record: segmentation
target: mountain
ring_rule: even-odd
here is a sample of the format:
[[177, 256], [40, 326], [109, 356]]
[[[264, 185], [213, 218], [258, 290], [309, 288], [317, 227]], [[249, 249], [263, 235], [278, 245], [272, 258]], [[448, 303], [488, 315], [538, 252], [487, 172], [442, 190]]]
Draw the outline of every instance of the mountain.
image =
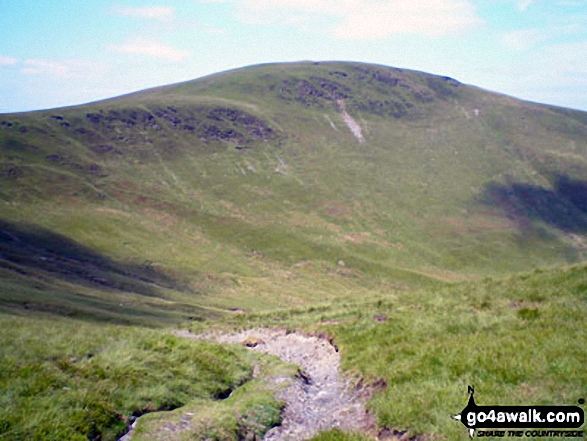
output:
[[34, 112], [0, 115], [0, 235], [1, 309], [13, 312], [32, 309], [105, 321], [154, 323], [214, 316], [229, 311], [259, 311], [356, 297], [384, 291], [436, 286], [442, 282], [479, 278], [584, 261], [587, 248], [587, 113], [526, 102], [460, 83], [450, 78], [376, 65], [342, 62], [302, 62], [249, 67], [86, 105]]
[[[346, 434], [336, 429], [316, 436], [315, 440], [386, 439], [469, 439], [466, 430], [449, 416], [465, 406], [467, 385], [473, 385], [481, 403], [500, 405], [570, 405], [585, 396], [587, 269], [587, 113], [526, 102], [465, 85], [451, 78], [369, 64], [334, 62], [307, 62], [255, 66], [81, 106], [0, 116], [0, 323], [7, 331], [0, 334], [0, 439], [119, 439], [139, 417], [133, 439], [180, 436], [196, 439], [257, 439], [282, 421], [284, 402], [273, 393], [294, 381], [312, 383], [309, 373], [242, 347], [186, 338], [185, 330], [205, 332], [269, 327], [321, 336], [340, 352], [342, 370], [361, 398], [373, 393], [368, 409], [378, 422], [373, 433]], [[244, 340], [246, 346], [258, 345], [270, 332]]]

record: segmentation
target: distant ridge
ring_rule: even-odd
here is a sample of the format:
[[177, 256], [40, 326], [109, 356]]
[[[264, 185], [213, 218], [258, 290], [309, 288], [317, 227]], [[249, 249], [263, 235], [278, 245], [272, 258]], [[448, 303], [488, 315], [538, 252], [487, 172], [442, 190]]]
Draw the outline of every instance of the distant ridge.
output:
[[[34, 303], [46, 297], [37, 280], [64, 292], [102, 290], [110, 284], [109, 277], [134, 279], [147, 270], [155, 299], [174, 299], [192, 308], [240, 308], [243, 293], [254, 293], [269, 308], [307, 298], [332, 298], [384, 286], [405, 290], [432, 284], [584, 261], [587, 245], [587, 113], [526, 102], [465, 85], [451, 78], [377, 65], [343, 62], [303, 62], [254, 66], [80, 106], [0, 116], [0, 192], [3, 228], [2, 274], [35, 292]], [[33, 264], [50, 236], [83, 247], [110, 262], [97, 277], [90, 268], [79, 279], [79, 288], [64, 285], [55, 266]], [[30, 236], [41, 242], [25, 245], [32, 260], [18, 258], [22, 230], [44, 232]], [[66, 254], [53, 263], [66, 265]]]

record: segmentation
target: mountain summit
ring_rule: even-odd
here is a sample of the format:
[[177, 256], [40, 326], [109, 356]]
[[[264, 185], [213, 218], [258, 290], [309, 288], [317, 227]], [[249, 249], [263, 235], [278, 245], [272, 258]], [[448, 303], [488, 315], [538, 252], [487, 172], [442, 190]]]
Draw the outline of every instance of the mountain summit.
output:
[[[188, 304], [197, 292], [199, 305], [240, 309], [242, 292], [253, 292], [267, 308], [306, 297], [332, 298], [383, 284], [401, 289], [449, 280], [505, 273], [584, 260], [587, 241], [587, 113], [526, 102], [463, 84], [450, 78], [376, 65], [341, 62], [303, 62], [249, 67], [86, 105], [28, 113], [0, 115], [2, 271], [11, 279], [34, 285], [40, 277], [52, 287], [73, 281], [85, 290], [107, 288], [169, 298], [177, 296]], [[67, 253], [81, 246], [85, 253]]]

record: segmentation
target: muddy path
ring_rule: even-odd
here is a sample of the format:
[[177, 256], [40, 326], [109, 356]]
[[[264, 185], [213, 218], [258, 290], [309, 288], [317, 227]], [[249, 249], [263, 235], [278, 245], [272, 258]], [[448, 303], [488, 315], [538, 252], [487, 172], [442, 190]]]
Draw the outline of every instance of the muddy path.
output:
[[340, 355], [335, 347], [325, 339], [295, 332], [287, 334], [284, 330], [268, 329], [254, 329], [231, 334], [213, 333], [202, 335], [195, 335], [185, 331], [176, 331], [176, 335], [188, 338], [209, 339], [225, 343], [243, 343], [252, 350], [274, 355], [285, 361], [300, 366], [300, 375], [278, 397], [286, 402], [281, 425], [273, 428], [265, 435], [264, 439], [274, 441], [282, 440], [295, 441], [307, 440], [320, 432], [335, 428], [345, 431], [358, 432], [376, 437], [376, 420], [365, 409], [365, 404], [371, 394], [371, 390], [367, 388], [356, 389], [350, 385], [349, 381], [340, 375]]

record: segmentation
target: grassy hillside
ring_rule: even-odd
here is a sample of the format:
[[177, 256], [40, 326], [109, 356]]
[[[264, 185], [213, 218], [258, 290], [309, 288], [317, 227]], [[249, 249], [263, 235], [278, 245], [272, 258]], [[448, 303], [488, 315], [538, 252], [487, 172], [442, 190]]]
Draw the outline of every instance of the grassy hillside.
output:
[[[261, 415], [252, 426], [265, 430], [282, 405], [250, 378], [254, 363], [266, 366], [266, 375], [294, 371], [273, 361], [254, 359], [246, 352], [197, 342], [180, 342], [159, 328], [186, 326], [196, 329], [276, 325], [329, 333], [340, 344], [347, 371], [370, 382], [383, 378], [389, 387], [370, 402], [382, 425], [456, 440], [464, 432], [445, 415], [462, 409], [467, 384], [474, 383], [483, 403], [547, 402], [572, 404], [585, 393], [584, 325], [587, 237], [587, 113], [524, 102], [459, 83], [454, 79], [376, 65], [336, 62], [254, 66], [82, 106], [0, 116], [0, 319], [5, 330], [0, 351], [0, 439], [114, 438], [134, 414], [186, 405], [205, 413], [210, 436], [234, 438], [260, 435], [244, 423], [240, 415]], [[246, 392], [219, 403], [218, 393], [247, 380]], [[167, 375], [170, 365], [177, 366], [177, 379]], [[343, 439], [335, 431], [319, 439]], [[230, 407], [232, 418], [217, 421]], [[181, 394], [184, 378], [193, 384]]]
[[[587, 177], [587, 123], [583, 113], [526, 103], [463, 85], [451, 79], [379, 66], [348, 63], [297, 63], [247, 68], [84, 106], [0, 116], [0, 194], [5, 246], [18, 248], [17, 232], [23, 229], [41, 231], [26, 253], [45, 247], [44, 237], [55, 235], [122, 267], [151, 272], [169, 283], [150, 287], [161, 292], [156, 296], [192, 316], [203, 316], [201, 307], [258, 309], [348, 295], [387, 286], [404, 289], [483, 275], [499, 274], [583, 260], [585, 247]], [[56, 272], [33, 265], [35, 273], [46, 285], [27, 286], [36, 299], [61, 279]], [[2, 272], [22, 286], [22, 262], [3, 255]], [[82, 282], [84, 295], [107, 286], [111, 297], [118, 291], [102, 273], [105, 283]], [[365, 142], [360, 144], [344, 121], [344, 111], [360, 126]], [[146, 308], [143, 294], [133, 297]]]
[[[215, 439], [242, 439], [246, 436], [262, 434], [271, 421], [260, 427], [255, 426], [256, 421], [248, 418], [250, 412], [265, 409], [278, 418], [282, 403], [257, 385], [271, 375], [293, 376], [295, 369], [276, 365], [275, 361], [253, 356], [243, 348], [228, 347], [206, 341], [194, 341], [143, 328], [93, 324], [78, 320], [49, 318], [34, 314], [17, 318], [0, 313], [0, 324], [10, 333], [2, 332], [0, 355], [0, 440], [114, 440], [122, 436], [137, 417], [149, 412], [171, 410], [190, 403], [210, 408], [220, 403], [236, 388], [247, 382], [248, 397], [231, 410], [233, 421], [209, 424], [209, 428], [225, 435]], [[261, 372], [256, 381], [251, 381], [254, 362]]]
[[[467, 403], [467, 385], [474, 385], [479, 404], [494, 405], [536, 404], [573, 405], [587, 394], [585, 370], [587, 266], [583, 265], [562, 269], [532, 272], [505, 278], [463, 282], [432, 290], [382, 292], [376, 297], [351, 299], [267, 312], [243, 314], [191, 325], [195, 332], [217, 328], [226, 330], [259, 326], [275, 326], [328, 335], [340, 349], [346, 374], [355, 379], [356, 386], [377, 383], [380, 390], [369, 403], [382, 429], [409, 430], [410, 436], [421, 434], [431, 439], [467, 440], [468, 436], [461, 424], [449, 418]], [[165, 331], [52, 317], [30, 311], [21, 316], [0, 314], [3, 332], [0, 347], [0, 439], [115, 439], [133, 418], [146, 412], [155, 412], [137, 427], [137, 439], [153, 439], [150, 432], [182, 425], [182, 416], [190, 415], [189, 429], [182, 435], [187, 439], [252, 439], [278, 422], [282, 402], [273, 398], [270, 378], [294, 376], [296, 369], [238, 347], [174, 337]], [[316, 440], [367, 440], [361, 436], [334, 431], [317, 436]], [[253, 378], [254, 364], [261, 372]], [[228, 390], [236, 391], [226, 400]]]
[[[468, 435], [464, 427], [450, 418], [452, 414], [460, 412], [467, 402], [467, 385], [475, 386], [478, 405], [574, 405], [587, 395], [587, 377], [584, 367], [587, 362], [587, 354], [584, 349], [587, 342], [587, 266], [581, 265], [563, 269], [540, 270], [499, 279], [490, 279], [446, 285], [440, 289], [382, 294], [379, 298], [361, 299], [283, 311], [240, 316], [222, 324], [230, 327], [277, 326], [325, 334], [331, 337], [340, 349], [346, 373], [362, 384], [377, 383], [387, 386], [371, 400], [370, 407], [378, 417], [380, 427], [408, 430], [411, 435], [421, 434], [437, 439], [466, 440]], [[348, 439], [336, 433], [330, 439]]]

